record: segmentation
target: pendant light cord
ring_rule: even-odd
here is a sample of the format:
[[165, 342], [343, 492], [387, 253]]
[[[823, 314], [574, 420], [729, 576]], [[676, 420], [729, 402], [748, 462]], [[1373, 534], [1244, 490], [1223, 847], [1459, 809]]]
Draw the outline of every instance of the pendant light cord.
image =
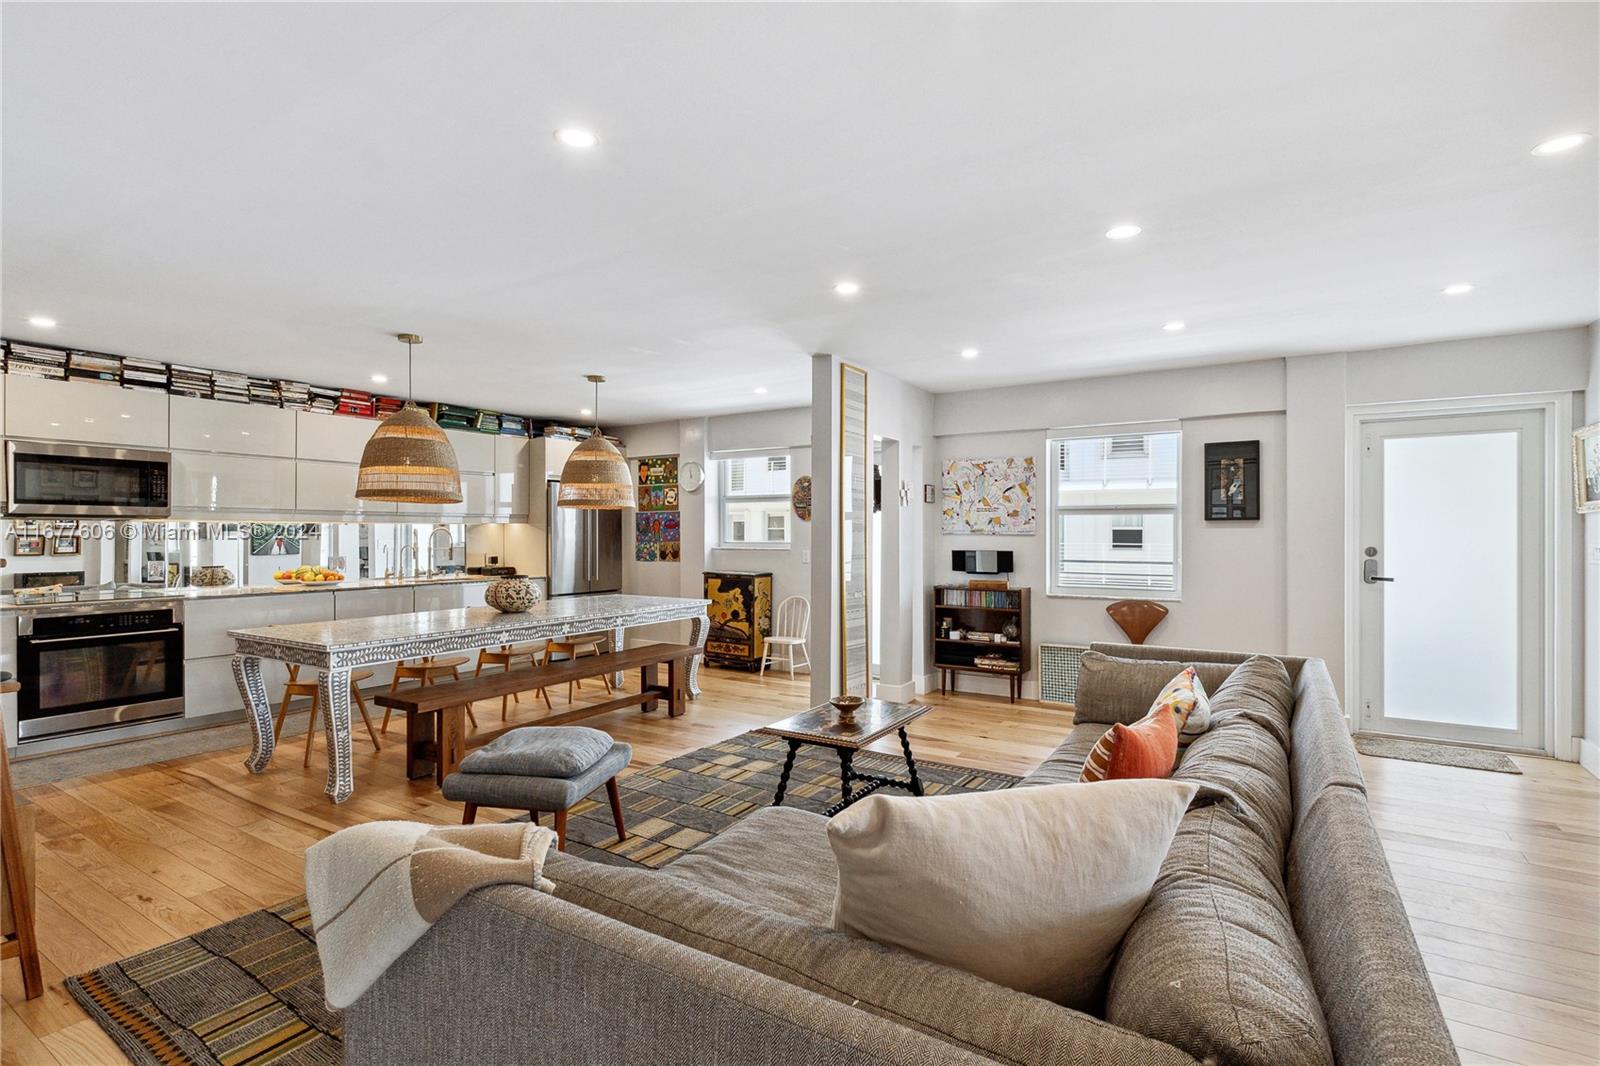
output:
[[408, 350], [408, 402], [414, 403], [414, 342], [408, 339], [406, 342]]
[[594, 432], [599, 435], [598, 394], [599, 382], [595, 380], [594, 385]]

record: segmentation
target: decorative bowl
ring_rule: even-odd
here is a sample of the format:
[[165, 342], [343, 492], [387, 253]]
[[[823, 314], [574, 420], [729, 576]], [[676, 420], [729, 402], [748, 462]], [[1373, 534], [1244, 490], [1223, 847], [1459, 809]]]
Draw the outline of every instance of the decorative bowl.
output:
[[832, 697], [829, 702], [835, 707], [841, 720], [847, 721], [852, 720], [856, 711], [864, 701], [862, 696], [849, 694]]
[[190, 577], [191, 586], [204, 588], [230, 586], [234, 583], [235, 577], [231, 570], [224, 566], [218, 565], [199, 566]]
[[485, 593], [485, 603], [501, 613], [519, 613], [526, 612], [542, 601], [542, 588], [529, 577], [500, 578], [487, 586]]

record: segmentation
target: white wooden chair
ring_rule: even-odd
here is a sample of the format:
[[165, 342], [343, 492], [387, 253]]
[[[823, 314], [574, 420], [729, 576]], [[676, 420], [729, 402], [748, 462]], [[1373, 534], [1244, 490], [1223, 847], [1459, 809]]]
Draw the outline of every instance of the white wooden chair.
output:
[[805, 659], [797, 665], [804, 665], [809, 671], [810, 665], [807, 644], [809, 633], [810, 605], [805, 597], [796, 595], [787, 598], [780, 602], [775, 614], [772, 634], [765, 639], [765, 647], [759, 673], [763, 676], [768, 663], [776, 665], [780, 661], [773, 652], [780, 647], [784, 650], [783, 662], [787, 663], [790, 679], [794, 677], [797, 651]]

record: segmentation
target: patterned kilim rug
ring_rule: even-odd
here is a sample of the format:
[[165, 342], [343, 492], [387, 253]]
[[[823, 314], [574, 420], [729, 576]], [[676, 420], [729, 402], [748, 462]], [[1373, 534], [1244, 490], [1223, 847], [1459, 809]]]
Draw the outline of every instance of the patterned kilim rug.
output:
[[[342, 1062], [342, 1019], [324, 1002], [320, 969], [303, 896], [67, 980], [67, 989], [132, 1061], [142, 1066], [310, 1066]], [[780, 739], [748, 732], [631, 775], [618, 781], [630, 839], [618, 844], [607, 802], [586, 800], [569, 813], [568, 852], [594, 861], [660, 868], [772, 800], [788, 745]], [[807, 744], [798, 753], [784, 805], [820, 812], [839, 799], [838, 762], [832, 751]], [[918, 769], [926, 794], [977, 792], [1012, 787], [1019, 777], [919, 760]], [[854, 759], [857, 770], [904, 777], [905, 764], [900, 756], [863, 752]]]

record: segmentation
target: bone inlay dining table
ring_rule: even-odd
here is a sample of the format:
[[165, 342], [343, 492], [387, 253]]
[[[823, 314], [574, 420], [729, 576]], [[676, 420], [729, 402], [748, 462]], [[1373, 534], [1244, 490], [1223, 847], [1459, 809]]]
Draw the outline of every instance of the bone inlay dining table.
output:
[[[690, 643], [703, 649], [708, 632], [707, 599], [602, 594], [557, 597], [518, 614], [480, 607], [229, 630], [235, 642], [234, 673], [254, 734], [253, 748], [244, 765], [255, 774], [268, 768], [275, 748], [273, 719], [261, 668], [263, 658], [317, 668], [328, 756], [327, 795], [338, 804], [353, 794], [350, 675], [354, 669], [402, 660], [552, 638], [562, 635], [610, 631], [620, 649], [626, 628], [675, 621], [691, 622]], [[691, 697], [699, 697], [698, 668], [701, 656], [695, 656], [689, 663], [687, 685]]]

